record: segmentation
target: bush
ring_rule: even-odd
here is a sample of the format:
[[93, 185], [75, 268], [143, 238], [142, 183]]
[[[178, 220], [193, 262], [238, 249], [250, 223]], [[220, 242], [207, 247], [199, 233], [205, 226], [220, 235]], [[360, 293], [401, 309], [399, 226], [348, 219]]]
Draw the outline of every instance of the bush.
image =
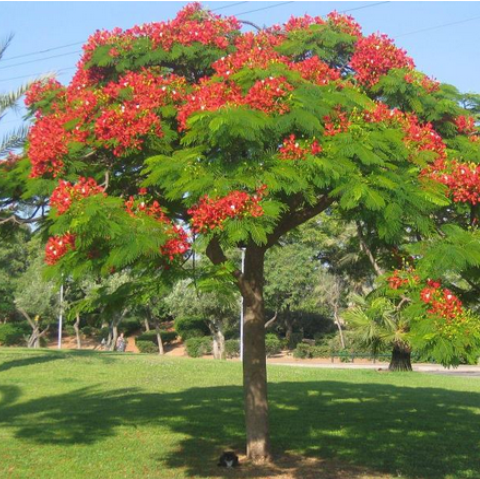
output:
[[277, 335], [271, 334], [267, 334], [266, 337], [265, 341], [266, 351], [266, 355], [267, 357], [280, 353], [282, 349], [282, 341], [278, 339]]
[[120, 327], [121, 331], [127, 336], [129, 336], [136, 332], [142, 328], [142, 324], [140, 320], [136, 318], [129, 318], [125, 319], [121, 322]]
[[[25, 338], [30, 332], [31, 328], [27, 324], [17, 323], [19, 324], [11, 323], [0, 324], [0, 345], [6, 346], [19, 345], [23, 344], [25, 342]], [[27, 327], [25, 329], [25, 324]]]
[[227, 358], [232, 358], [239, 357], [240, 355], [240, 340], [232, 339], [225, 341], [225, 354]]
[[179, 317], [175, 319], [174, 324], [175, 329], [182, 339], [182, 341], [186, 341], [190, 338], [201, 337], [209, 335], [210, 331], [204, 319], [200, 317], [190, 316], [186, 317]]
[[136, 344], [137, 348], [138, 348], [140, 353], [146, 353], [150, 354], [157, 353], [159, 352], [158, 345], [151, 341], [138, 341], [137, 339]]
[[76, 335], [74, 327], [71, 325], [66, 325], [64, 328], [64, 333], [69, 336], [74, 336]]
[[332, 353], [328, 344], [320, 346], [312, 345], [304, 343], [299, 343], [293, 353], [293, 357], [303, 359], [309, 358], [330, 357]]
[[201, 337], [199, 338], [191, 338], [185, 341], [185, 345], [188, 356], [195, 358], [203, 356], [203, 355], [211, 353], [213, 348], [212, 345], [212, 341], [210, 337]]
[[[135, 341], [148, 341], [152, 342], [158, 346], [156, 330], [152, 330], [154, 331], [149, 331], [142, 334], [137, 337]], [[176, 331], [160, 331], [161, 337], [163, 344], [167, 344], [172, 342], [177, 339], [178, 335]]]
[[99, 334], [99, 330], [98, 329], [91, 326], [86, 326], [80, 329], [80, 330], [85, 336], [89, 337], [94, 336]]

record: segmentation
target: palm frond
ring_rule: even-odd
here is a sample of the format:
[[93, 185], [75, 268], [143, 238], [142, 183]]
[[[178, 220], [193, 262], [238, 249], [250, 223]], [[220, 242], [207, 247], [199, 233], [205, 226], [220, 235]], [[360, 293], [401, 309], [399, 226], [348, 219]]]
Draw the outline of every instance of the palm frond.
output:
[[0, 41], [0, 60], [8, 47], [12, 40], [14, 35], [13, 34], [9, 34], [4, 40]]
[[15, 130], [3, 136], [2, 140], [0, 142], [0, 157], [1, 157], [7, 154], [11, 151], [22, 146], [25, 141], [28, 131], [28, 126], [22, 125]]
[[14, 91], [9, 92], [0, 94], [0, 116], [2, 115], [8, 110], [18, 111], [18, 101], [26, 92], [30, 87], [33, 81], [30, 81], [20, 86]]

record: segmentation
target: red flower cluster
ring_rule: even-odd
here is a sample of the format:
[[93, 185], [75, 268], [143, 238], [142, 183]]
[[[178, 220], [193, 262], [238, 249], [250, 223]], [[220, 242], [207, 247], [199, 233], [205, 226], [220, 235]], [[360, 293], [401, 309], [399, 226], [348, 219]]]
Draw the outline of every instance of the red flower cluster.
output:
[[68, 145], [72, 142], [84, 142], [86, 139], [86, 134], [77, 128], [67, 131], [64, 126], [68, 121], [68, 117], [63, 114], [46, 116], [37, 120], [30, 130], [28, 138], [29, 144], [28, 155], [32, 165], [31, 177], [37, 177], [51, 171], [55, 176], [63, 166], [63, 158], [68, 152]]
[[405, 74], [404, 78], [407, 83], [413, 84], [421, 87], [429, 94], [439, 90], [440, 85], [439, 82], [419, 72], [412, 71]]
[[458, 133], [463, 134], [469, 136], [479, 134], [478, 130], [475, 125], [475, 119], [470, 116], [462, 116], [455, 117], [455, 125], [457, 129]]
[[296, 136], [292, 133], [289, 137], [284, 140], [282, 145], [279, 149], [279, 155], [282, 160], [305, 160], [307, 155], [315, 155], [321, 152], [322, 148], [318, 141], [314, 139], [311, 143], [302, 142], [303, 146], [296, 140]]
[[480, 165], [463, 163], [464, 164], [453, 161], [448, 170], [434, 170], [432, 176], [438, 181], [448, 187], [448, 193], [452, 198], [454, 202], [469, 203], [473, 205], [480, 204]]
[[281, 36], [262, 31], [256, 35], [250, 32], [237, 38], [235, 41], [236, 50], [235, 52], [221, 58], [212, 64], [212, 66], [217, 74], [226, 78], [244, 68], [255, 69], [253, 68], [266, 69], [270, 64], [279, 62], [288, 64], [288, 58], [281, 55], [273, 49], [281, 40]]
[[98, 139], [105, 143], [106, 148], [112, 148], [114, 156], [120, 156], [130, 149], [140, 149], [143, 142], [143, 137], [150, 133], [158, 136], [162, 136], [161, 126], [159, 117], [154, 113], [150, 111], [141, 109], [137, 104], [133, 109], [131, 105], [116, 106], [112, 109], [105, 109], [95, 123], [95, 133]]
[[285, 101], [285, 95], [294, 88], [281, 77], [277, 78], [271, 77], [267, 79], [257, 81], [244, 97], [241, 90], [235, 83], [226, 81], [218, 82], [211, 82], [206, 79], [202, 81], [190, 95], [187, 95], [185, 102], [178, 110], [179, 131], [186, 130], [188, 118], [194, 113], [200, 111], [215, 111], [224, 106], [228, 105], [235, 106], [246, 105], [253, 109], [258, 109], [268, 114], [275, 113], [281, 114], [287, 112], [289, 108]]
[[167, 234], [172, 237], [160, 248], [162, 255], [168, 257], [171, 262], [177, 257], [183, 255], [189, 250], [190, 246], [188, 242], [188, 236], [186, 232], [179, 225], [175, 225], [167, 230]]
[[202, 198], [198, 204], [191, 208], [188, 212], [192, 218], [192, 227], [195, 232], [206, 233], [216, 228], [222, 229], [224, 221], [230, 218], [242, 218], [246, 216], [259, 217], [263, 215], [263, 209], [259, 203], [264, 195], [265, 186], [257, 191], [255, 195], [249, 195], [248, 193], [236, 190], [221, 198], [217, 199], [213, 199], [206, 196]]
[[270, 77], [266, 79], [257, 81], [248, 92], [244, 99], [244, 103], [251, 108], [260, 110], [268, 114], [276, 113], [283, 114], [289, 111], [289, 107], [285, 100], [288, 93], [293, 90], [293, 87], [288, 83], [284, 77]]
[[[165, 233], [169, 237], [165, 244], [160, 247], [160, 253], [171, 261], [187, 252], [190, 247], [187, 233], [178, 225], [174, 225], [164, 212], [159, 203], [155, 199], [150, 205], [144, 200], [137, 202], [132, 195], [125, 203], [126, 210], [130, 216], [134, 217], [140, 212], [155, 219], [167, 227]], [[142, 196], [147, 193], [143, 188], [139, 190]]]
[[404, 130], [406, 134], [404, 140], [407, 146], [414, 144], [419, 151], [431, 151], [437, 153], [437, 158], [442, 159], [446, 159], [446, 146], [441, 137], [433, 128], [433, 127], [430, 123], [422, 124], [424, 125], [419, 124], [418, 119], [413, 115], [405, 115], [406, 124]]
[[25, 95], [25, 106], [29, 107], [41, 100], [48, 92], [59, 92], [64, 90], [64, 88], [56, 79], [51, 78], [45, 81], [37, 81], [31, 84], [28, 90]]
[[380, 123], [382, 122], [390, 124], [404, 120], [405, 116], [402, 112], [396, 109], [391, 109], [385, 104], [381, 102], [377, 102], [373, 110], [365, 110], [363, 113], [363, 118], [366, 122], [371, 123]]
[[371, 87], [379, 81], [380, 77], [388, 73], [391, 69], [400, 68], [414, 69], [414, 65], [413, 60], [407, 56], [405, 50], [397, 48], [393, 43], [393, 41], [385, 35], [379, 35], [373, 34], [367, 37], [360, 38], [356, 44], [356, 48], [349, 65], [355, 70], [357, 79], [359, 83], [367, 87]]
[[185, 102], [178, 110], [177, 118], [179, 123], [179, 131], [187, 129], [187, 119], [194, 113], [200, 111], [215, 111], [225, 105], [237, 105], [242, 103], [242, 100], [240, 88], [232, 82], [211, 82], [204, 80], [196, 87], [193, 93], [187, 95]]
[[431, 307], [428, 311], [429, 314], [447, 319], [453, 319], [459, 316], [463, 313], [462, 303], [451, 291], [445, 288], [440, 290], [440, 283], [431, 281], [429, 285], [421, 291], [420, 296], [424, 303], [431, 305]]
[[46, 244], [45, 255], [45, 262], [49, 265], [53, 265], [71, 250], [75, 250], [75, 236], [71, 234], [67, 233], [62, 236], [56, 236], [50, 237]]
[[409, 279], [401, 275], [405, 272], [402, 270], [394, 270], [392, 276], [388, 277], [387, 280], [390, 288], [396, 290], [409, 283]]
[[181, 10], [173, 20], [166, 22], [156, 22], [133, 27], [125, 31], [119, 28], [115, 28], [111, 32], [105, 31], [98, 31], [89, 38], [84, 48], [84, 54], [79, 64], [79, 79], [83, 70], [86, 74], [83, 78], [89, 83], [93, 80], [94, 75], [102, 72], [94, 69], [86, 70], [85, 65], [91, 60], [93, 52], [101, 45], [111, 45], [110, 56], [115, 58], [132, 49], [136, 39], [147, 37], [151, 42], [153, 48], [161, 48], [168, 51], [176, 44], [180, 44], [186, 46], [198, 43], [208, 46], [226, 49], [231, 41], [232, 34], [240, 30], [240, 24], [235, 17], [222, 17], [203, 10], [198, 2], [188, 5]]
[[356, 37], [361, 37], [362, 33], [361, 27], [355, 20], [352, 16], [348, 15], [344, 15], [335, 11], [328, 14], [327, 17], [328, 23], [332, 25], [337, 28], [341, 32]]
[[291, 64], [291, 69], [299, 72], [304, 79], [319, 85], [325, 85], [332, 81], [340, 80], [340, 72], [330, 67], [316, 56], [311, 57], [300, 62]]
[[313, 17], [309, 15], [304, 15], [303, 17], [297, 17], [291, 16], [289, 20], [284, 24], [284, 29], [286, 32], [290, 32], [298, 30], [303, 30], [307, 29], [312, 25], [321, 25], [326, 23], [320, 16]]
[[324, 136], [335, 136], [340, 133], [347, 132], [351, 124], [348, 118], [346, 113], [342, 111], [340, 107], [337, 107], [332, 115], [325, 116], [323, 119], [325, 123], [325, 127]]
[[74, 185], [69, 182], [61, 180], [58, 187], [53, 192], [50, 199], [50, 206], [57, 209], [57, 213], [60, 215], [68, 211], [72, 203], [87, 197], [99, 194], [106, 196], [103, 188], [99, 186], [93, 178], [86, 178], [80, 177], [78, 182]]

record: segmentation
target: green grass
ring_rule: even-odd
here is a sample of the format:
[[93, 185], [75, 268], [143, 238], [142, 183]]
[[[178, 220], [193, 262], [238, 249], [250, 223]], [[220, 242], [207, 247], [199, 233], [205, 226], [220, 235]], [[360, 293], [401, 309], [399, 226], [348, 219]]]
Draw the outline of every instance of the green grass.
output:
[[[215, 466], [215, 460], [225, 448], [232, 447], [241, 452], [244, 446], [241, 377], [240, 363], [101, 353], [40, 351], [1, 349], [0, 357], [0, 478], [136, 478], [217, 477], [222, 471]], [[372, 371], [331, 370], [269, 366], [269, 387], [271, 432], [274, 451], [278, 456], [286, 452], [314, 457], [332, 458], [344, 464], [364, 467], [371, 471], [407, 478], [480, 478], [480, 378], [461, 378], [412, 373], [389, 374]]]

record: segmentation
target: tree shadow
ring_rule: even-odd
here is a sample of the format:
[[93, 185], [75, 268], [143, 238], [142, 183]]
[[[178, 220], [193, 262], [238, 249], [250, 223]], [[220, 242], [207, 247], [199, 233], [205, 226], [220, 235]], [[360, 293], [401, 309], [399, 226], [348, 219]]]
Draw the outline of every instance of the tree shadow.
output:
[[20, 359], [13, 360], [4, 362], [0, 364], [0, 372], [6, 371], [14, 368], [26, 366], [36, 365], [61, 359], [63, 359], [66, 357], [56, 354], [50, 355], [44, 355], [32, 356]]
[[[269, 386], [272, 444], [278, 457], [285, 456], [285, 452], [332, 461], [314, 463], [311, 476], [301, 468], [295, 473], [295, 459], [289, 463], [293, 468], [288, 477], [314, 477], [337, 478], [374, 477], [365, 475], [365, 470], [409, 478], [480, 477], [480, 434], [477, 427], [480, 402], [480, 393], [451, 391], [437, 388], [415, 388], [378, 384], [354, 384], [335, 381], [273, 383]], [[172, 393], [150, 393], [137, 388], [125, 388], [106, 392], [98, 385], [55, 396], [48, 396], [21, 403], [16, 402], [20, 391], [9, 390], [0, 404], [0, 428], [13, 428], [17, 438], [30, 443], [67, 445], [80, 444], [94, 444], [118, 433], [118, 427], [166, 426], [171, 432], [183, 436], [176, 448], [166, 457], [155, 458], [161, 468], [181, 468], [189, 477], [273, 477], [284, 474], [280, 460], [277, 468], [257, 469], [246, 466], [236, 471], [224, 471], [216, 467], [216, 460], [223, 450], [231, 448], [241, 453], [244, 447], [243, 394], [240, 386], [198, 387]], [[352, 465], [348, 473], [342, 472], [342, 464]]]

